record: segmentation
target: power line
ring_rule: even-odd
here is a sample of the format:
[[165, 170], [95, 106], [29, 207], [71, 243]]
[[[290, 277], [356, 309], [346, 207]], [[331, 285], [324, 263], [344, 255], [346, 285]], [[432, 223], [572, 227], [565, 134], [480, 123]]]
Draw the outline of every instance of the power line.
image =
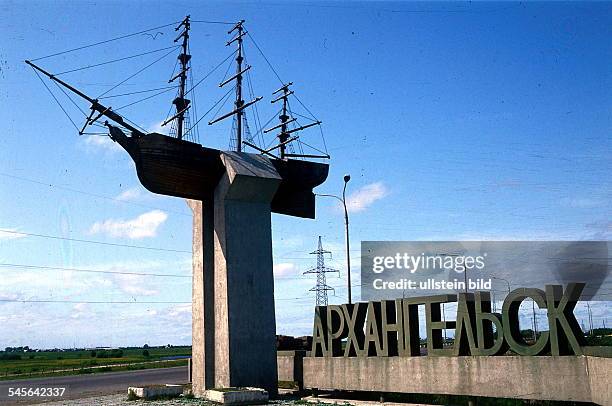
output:
[[0, 302], [21, 303], [72, 303], [77, 304], [81, 303], [90, 304], [191, 304], [192, 302], [164, 301], [135, 301], [137, 300], [129, 301], [96, 301], [74, 300], [63, 300], [41, 299], [40, 300], [34, 299], [0, 299]]
[[146, 276], [163, 277], [191, 278], [191, 274], [187, 275], [173, 274], [142, 273], [138, 272], [118, 271], [111, 271], [97, 270], [77, 268], [67, 268], [61, 267], [43, 266], [23, 264], [0, 263], [0, 267], [10, 267], [39, 269], [44, 270], [62, 270], [74, 272], [97, 273], [109, 274], [132, 275]]
[[94, 197], [99, 198], [110, 200], [126, 204], [130, 204], [136, 206], [152, 209], [157, 209], [185, 216], [191, 217], [191, 214], [186, 213], [169, 209], [161, 208], [153, 206], [132, 202], [127, 201], [112, 197], [88, 192], [73, 188], [64, 186], [56, 185], [49, 183], [35, 180], [10, 174], [0, 172], [0, 176], [3, 176], [19, 180], [33, 183], [58, 189], [66, 190], [72, 192]]
[[45, 238], [63, 240], [85, 243], [129, 248], [149, 250], [158, 251], [173, 252], [182, 253], [192, 253], [192, 251], [169, 249], [157, 247], [151, 247], [134, 245], [113, 243], [89, 240], [79, 239], [64, 237], [41, 234], [34, 233], [30, 233], [17, 231], [4, 229], [0, 229], [0, 232], [17, 235], [24, 235]]

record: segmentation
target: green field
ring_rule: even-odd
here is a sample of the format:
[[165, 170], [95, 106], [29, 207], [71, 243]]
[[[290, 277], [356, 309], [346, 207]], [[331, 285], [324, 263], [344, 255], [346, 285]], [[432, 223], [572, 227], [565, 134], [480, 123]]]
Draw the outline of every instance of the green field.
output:
[[[152, 348], [137, 348], [109, 350], [57, 351], [29, 352], [10, 352], [0, 351], [0, 380], [24, 378], [36, 376], [61, 375], [77, 374], [137, 369], [144, 369], [184, 365], [188, 364], [186, 359], [162, 361], [164, 357], [183, 356], [191, 356], [191, 347]], [[115, 366], [119, 364], [128, 364], [130, 365]], [[142, 353], [148, 351], [148, 355]]]

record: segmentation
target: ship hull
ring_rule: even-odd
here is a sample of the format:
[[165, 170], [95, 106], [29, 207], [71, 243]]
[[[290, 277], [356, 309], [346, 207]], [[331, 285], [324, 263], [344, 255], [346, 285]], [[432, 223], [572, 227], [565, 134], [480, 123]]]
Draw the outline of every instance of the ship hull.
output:
[[[135, 163], [138, 178], [144, 187], [154, 193], [204, 201], [209, 199], [225, 170], [221, 157], [222, 151], [204, 147], [198, 144], [155, 133], [128, 137], [118, 128], [111, 128], [111, 138], [122, 146], [129, 154]], [[271, 205], [272, 212], [306, 218], [315, 218], [315, 196], [312, 189], [323, 183], [327, 177], [329, 168], [327, 164], [307, 161], [270, 159], [282, 179]]]

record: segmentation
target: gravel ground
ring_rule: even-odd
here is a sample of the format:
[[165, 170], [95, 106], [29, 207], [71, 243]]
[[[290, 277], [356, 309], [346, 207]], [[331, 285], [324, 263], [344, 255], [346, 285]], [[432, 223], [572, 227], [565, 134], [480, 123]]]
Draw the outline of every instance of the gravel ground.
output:
[[[203, 405], [212, 406], [217, 404], [197, 399], [192, 399], [178, 398], [171, 400], [147, 401], [140, 400], [134, 401], [127, 401], [127, 394], [116, 394], [71, 400], [66, 400], [44, 403], [43, 406], [98, 406], [102, 405], [107, 406], [190, 406], [198, 406]], [[275, 401], [268, 404], [277, 406], [288, 405], [296, 405], [295, 401]]]

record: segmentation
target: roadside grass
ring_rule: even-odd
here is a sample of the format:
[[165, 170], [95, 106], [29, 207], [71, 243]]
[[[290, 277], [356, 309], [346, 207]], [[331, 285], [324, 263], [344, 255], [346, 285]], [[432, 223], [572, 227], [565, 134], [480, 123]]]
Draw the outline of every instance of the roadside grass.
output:
[[[170, 348], [147, 348], [148, 356], [143, 355], [144, 349], [122, 349], [123, 356], [119, 357], [104, 358], [92, 357], [92, 351], [63, 351], [59, 352], [53, 351], [18, 353], [22, 359], [16, 360], [0, 360], [0, 380], [28, 378], [33, 377], [56, 376], [103, 372], [110, 370], [114, 371], [157, 368], [171, 366], [187, 365], [186, 359], [155, 362], [150, 361], [161, 361], [163, 357], [184, 356], [191, 355], [191, 347], [172, 347]], [[112, 366], [117, 364], [136, 364], [124, 366]]]

